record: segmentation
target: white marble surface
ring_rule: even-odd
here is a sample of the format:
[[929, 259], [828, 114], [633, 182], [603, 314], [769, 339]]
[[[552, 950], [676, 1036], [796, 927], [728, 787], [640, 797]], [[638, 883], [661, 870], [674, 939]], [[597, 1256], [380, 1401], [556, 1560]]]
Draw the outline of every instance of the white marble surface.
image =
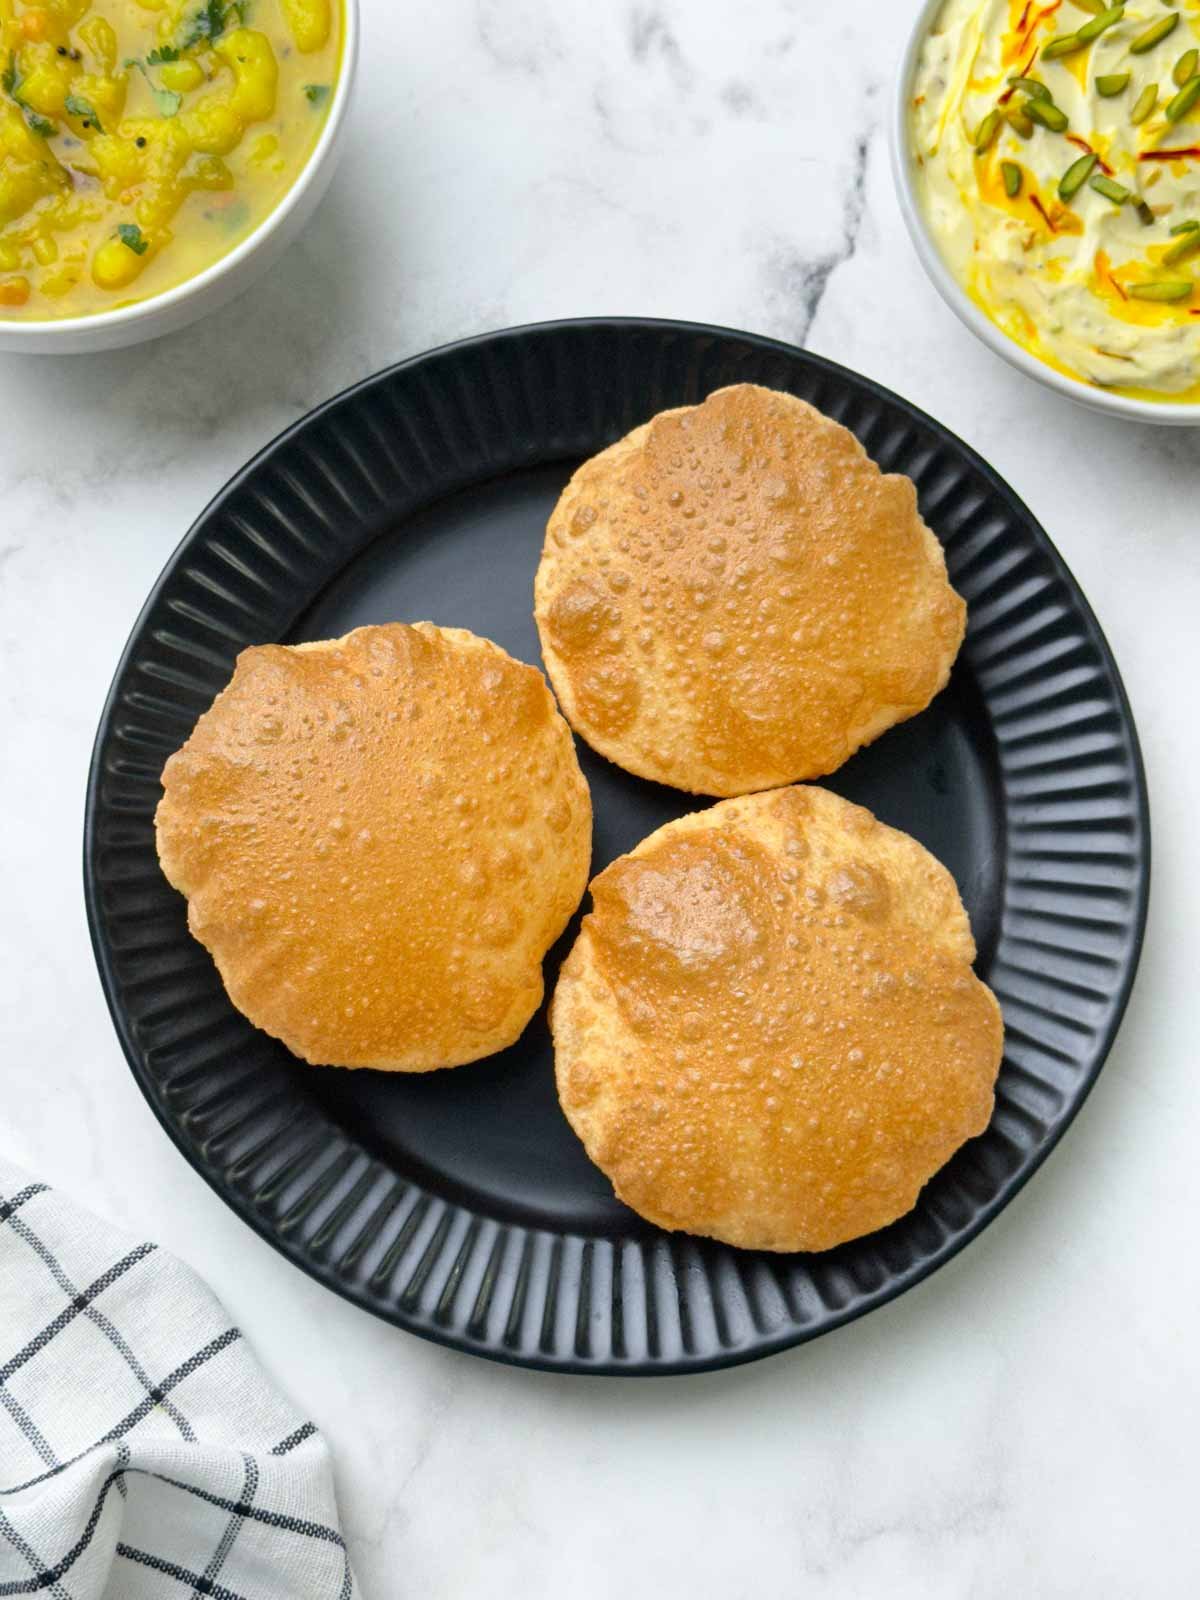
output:
[[[0, 358], [0, 863], [0, 1144], [20, 1162], [183, 1255], [208, 1277], [278, 1379], [332, 1439], [346, 1526], [366, 1595], [537, 1600], [560, 1595], [887, 1597], [897, 1600], [1180, 1597], [1200, 1592], [1195, 1526], [1200, 1088], [1195, 928], [1197, 891], [1195, 685], [1200, 669], [1200, 445], [1195, 434], [1114, 424], [1044, 393], [971, 341], [920, 275], [892, 196], [883, 130], [889, 82], [916, 0], [658, 0], [445, 0], [419, 8], [368, 0], [360, 101], [342, 172], [313, 227], [273, 276], [220, 320], [143, 349], [101, 358]], [[1001, 1219], [948, 1268], [892, 1306], [805, 1349], [723, 1376], [647, 1383], [558, 1379], [491, 1366], [408, 1338], [330, 1296], [289, 1266], [225, 1210], [163, 1136], [127, 1074], [102, 1001], [85, 930], [79, 868], [82, 797], [91, 739], [114, 662], [152, 579], [196, 512], [248, 455], [314, 403], [389, 360], [501, 324], [591, 312], [706, 319], [799, 340], [900, 390], [958, 431], [1011, 479], [1046, 524], [1090, 596], [1120, 660], [1139, 722], [1152, 788], [1157, 876], [1142, 974], [1123, 1032], [1095, 1093], [1059, 1151]]]

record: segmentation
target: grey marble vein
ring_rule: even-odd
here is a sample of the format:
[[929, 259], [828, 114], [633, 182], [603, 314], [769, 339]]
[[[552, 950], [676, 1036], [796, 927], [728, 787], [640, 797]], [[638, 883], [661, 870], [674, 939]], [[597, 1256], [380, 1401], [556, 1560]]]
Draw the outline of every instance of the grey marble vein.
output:
[[630, 18], [629, 39], [630, 51], [635, 62], [644, 65], [656, 58], [665, 64], [678, 87], [685, 89], [690, 88], [694, 80], [694, 72], [684, 55], [681, 45], [662, 6], [638, 5], [633, 10]]
[[767, 262], [766, 272], [775, 295], [793, 308], [790, 314], [784, 312], [788, 337], [801, 346], [806, 345], [834, 273], [853, 259], [857, 250], [866, 212], [866, 183], [875, 127], [870, 124], [855, 137], [849, 173], [842, 204], [840, 236], [833, 246], [815, 255], [798, 246], [781, 247]]
[[497, 67], [536, 79], [565, 58], [566, 53], [553, 18], [544, 8], [515, 5], [511, 0], [475, 0], [474, 12], [477, 37], [488, 59]]

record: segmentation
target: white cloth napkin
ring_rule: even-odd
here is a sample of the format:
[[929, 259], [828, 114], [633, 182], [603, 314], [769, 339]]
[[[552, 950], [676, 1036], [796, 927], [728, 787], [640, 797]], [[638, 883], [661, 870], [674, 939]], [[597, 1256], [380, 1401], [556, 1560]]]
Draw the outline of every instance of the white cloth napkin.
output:
[[328, 1453], [317, 1431], [274, 1391], [213, 1295], [189, 1269], [151, 1244], [129, 1238], [0, 1159], [0, 1597], [42, 1594], [61, 1600], [349, 1600], [358, 1593], [339, 1526]]

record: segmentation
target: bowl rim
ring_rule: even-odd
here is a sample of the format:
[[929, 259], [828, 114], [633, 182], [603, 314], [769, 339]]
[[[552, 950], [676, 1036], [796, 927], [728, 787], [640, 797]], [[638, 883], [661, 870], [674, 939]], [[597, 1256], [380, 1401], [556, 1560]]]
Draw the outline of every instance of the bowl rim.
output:
[[1015, 342], [976, 306], [950, 270], [927, 225], [913, 182], [908, 105], [920, 51], [934, 20], [948, 0], [923, 0], [913, 23], [894, 82], [890, 118], [890, 153], [893, 179], [902, 215], [922, 266], [938, 293], [965, 326], [996, 354], [1025, 375], [1091, 409], [1110, 415], [1158, 425], [1200, 426], [1200, 403], [1143, 400], [1109, 391], [1057, 371]]
[[340, 68], [332, 102], [319, 138], [290, 187], [271, 211], [237, 246], [195, 275], [159, 293], [129, 305], [73, 317], [26, 320], [0, 320], [0, 341], [13, 353], [25, 342], [61, 336], [66, 341], [71, 334], [119, 329], [169, 310], [229, 275], [285, 224], [330, 154], [344, 123], [357, 67], [360, 25], [359, 0], [341, 0], [344, 32]]

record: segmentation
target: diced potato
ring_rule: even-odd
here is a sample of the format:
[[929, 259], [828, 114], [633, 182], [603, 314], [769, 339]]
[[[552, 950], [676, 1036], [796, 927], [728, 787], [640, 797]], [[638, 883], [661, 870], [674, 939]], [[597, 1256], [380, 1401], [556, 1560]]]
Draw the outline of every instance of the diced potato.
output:
[[234, 74], [235, 85], [229, 101], [230, 108], [245, 124], [263, 120], [273, 115], [276, 103], [278, 72], [277, 60], [267, 35], [255, 30], [239, 28], [219, 40], [215, 47], [217, 53], [231, 68]]
[[332, 22], [330, 0], [281, 0], [285, 20], [299, 50], [306, 53], [320, 49], [328, 42]]
[[116, 34], [110, 22], [102, 16], [88, 17], [78, 29], [79, 37], [98, 63], [105, 74], [111, 75], [116, 69], [118, 53], [118, 43]]
[[78, 284], [82, 275], [80, 268], [75, 263], [67, 263], [60, 266], [54, 271], [43, 274], [38, 284], [39, 293], [55, 299], [61, 298], [72, 291]]
[[0, 227], [22, 216], [41, 199], [54, 193], [63, 181], [64, 173], [56, 162], [46, 161], [46, 146], [31, 133], [17, 107], [0, 101]]
[[22, 102], [44, 117], [54, 118], [63, 115], [66, 96], [70, 93], [70, 80], [58, 72], [42, 67], [33, 68], [22, 78], [20, 88]]
[[183, 59], [179, 61], [163, 63], [158, 71], [163, 87], [178, 93], [186, 93], [198, 87], [205, 81], [204, 72], [197, 62], [190, 59]]
[[177, 174], [169, 178], [153, 180], [145, 186], [142, 196], [135, 208], [136, 220], [146, 233], [156, 235], [164, 231], [177, 210], [187, 190], [180, 182]]
[[[140, 181], [145, 175], [146, 163], [144, 153], [136, 144], [136, 139], [112, 134], [106, 134], [91, 141], [90, 151], [99, 176], [111, 198], [116, 198], [117, 192]], [[130, 124], [122, 124], [122, 131], [128, 128]]]
[[29, 163], [42, 162], [45, 156], [45, 148], [33, 133], [18, 108], [10, 103], [0, 101], [0, 157], [10, 156]]
[[191, 111], [178, 118], [194, 148], [204, 154], [223, 155], [230, 153], [240, 141], [244, 128], [243, 122], [228, 103], [213, 97], [207, 97]]
[[59, 56], [55, 44], [45, 43], [28, 44], [16, 54], [15, 63], [19, 76], [19, 93], [22, 103], [45, 117], [54, 118], [63, 115], [65, 98], [71, 93], [79, 71], [78, 65], [67, 57]]
[[92, 276], [98, 287], [110, 290], [126, 287], [137, 278], [148, 258], [149, 251], [139, 254], [128, 246], [117, 236], [104, 242], [93, 257]]
[[189, 186], [199, 189], [214, 191], [228, 191], [234, 187], [233, 175], [226, 163], [217, 156], [203, 156], [190, 161], [182, 176]]
[[105, 130], [117, 123], [123, 114], [127, 91], [127, 84], [125, 78], [83, 74], [76, 80], [73, 91], [93, 106]]

